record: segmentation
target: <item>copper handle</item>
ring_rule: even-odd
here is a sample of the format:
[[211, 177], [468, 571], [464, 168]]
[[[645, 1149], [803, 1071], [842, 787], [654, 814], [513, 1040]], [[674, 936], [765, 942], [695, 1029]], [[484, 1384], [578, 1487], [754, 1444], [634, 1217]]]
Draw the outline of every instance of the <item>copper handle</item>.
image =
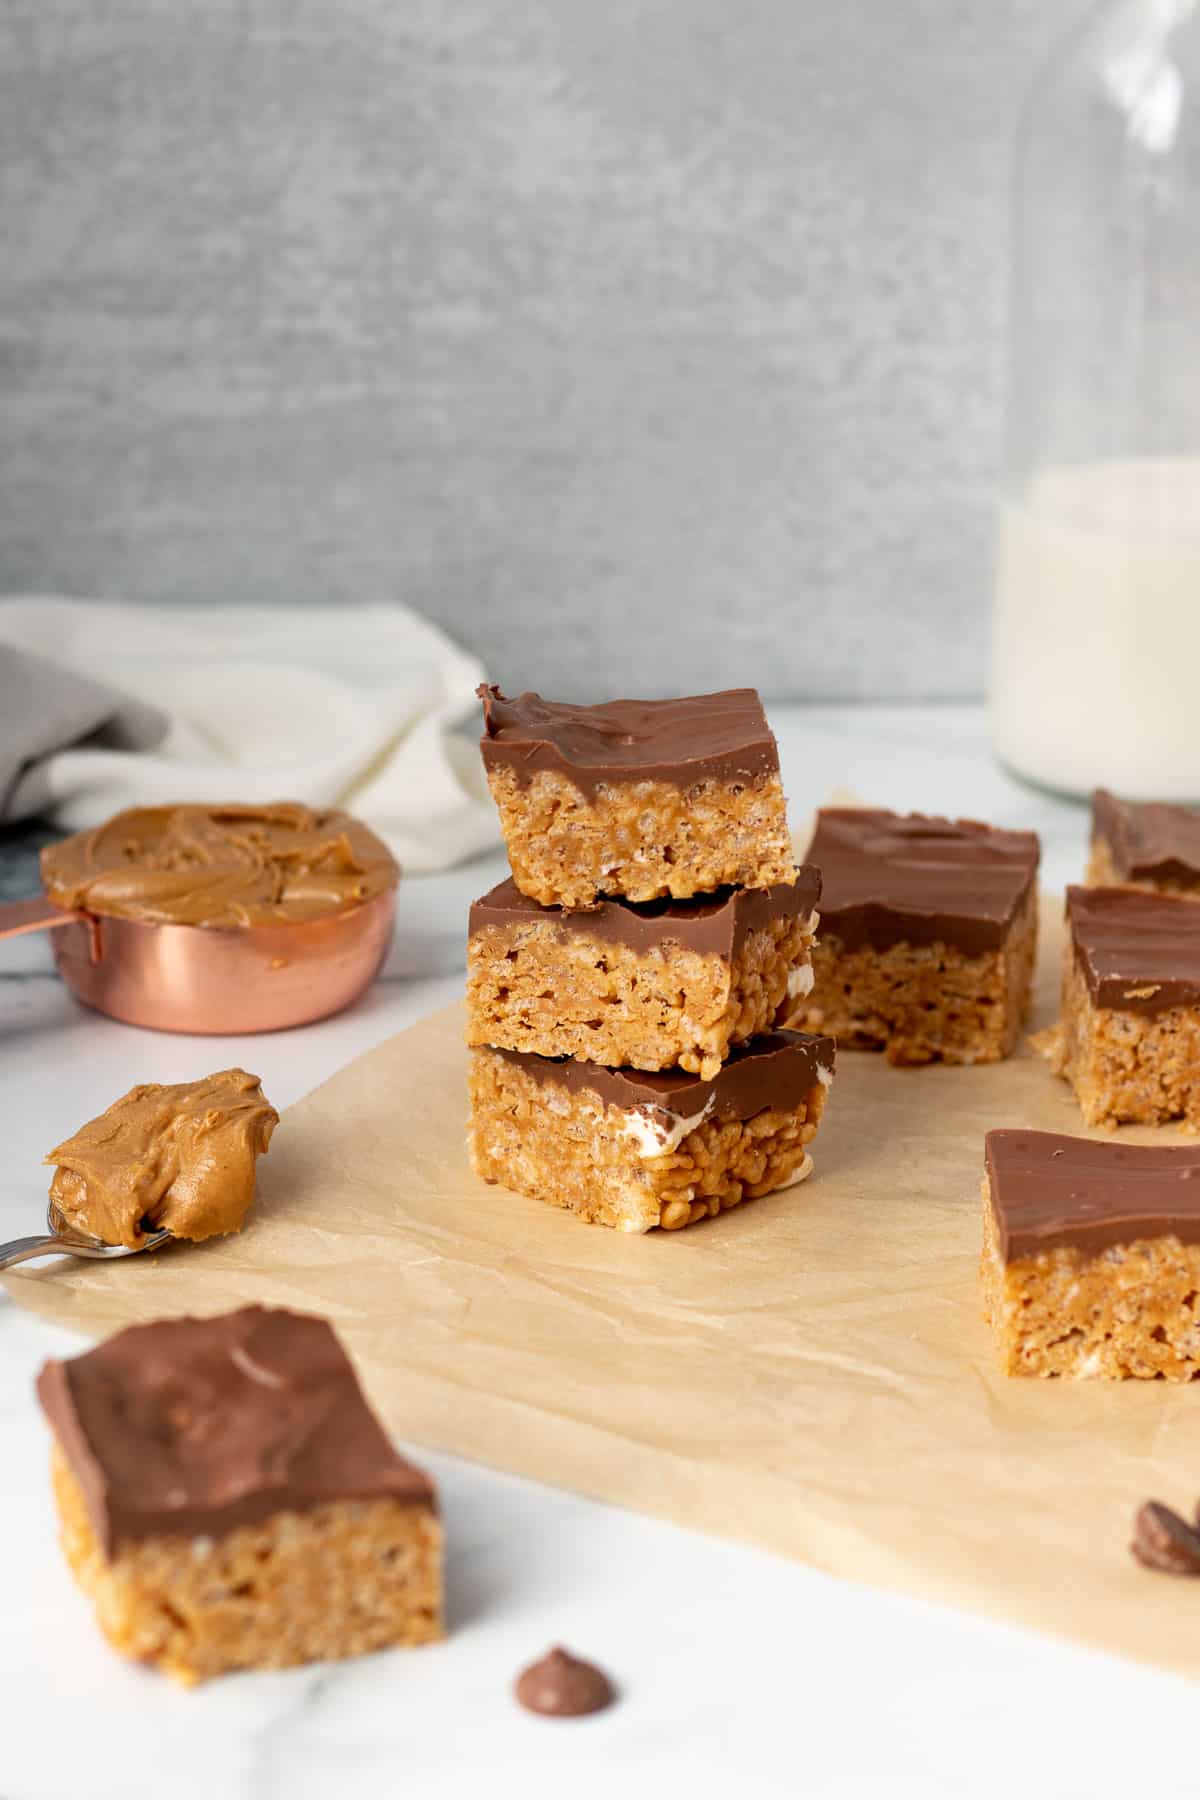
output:
[[22, 935], [41, 930], [51, 930], [71, 922], [84, 919], [87, 915], [77, 911], [69, 911], [57, 906], [45, 896], [41, 896], [0, 906], [0, 939]]
[[0, 905], [0, 940], [44, 930], [54, 930], [69, 924], [80, 922], [89, 924], [89, 954], [93, 964], [99, 963], [102, 952], [100, 922], [98, 918], [86, 912], [58, 907], [47, 897], [43, 895], [22, 901]]

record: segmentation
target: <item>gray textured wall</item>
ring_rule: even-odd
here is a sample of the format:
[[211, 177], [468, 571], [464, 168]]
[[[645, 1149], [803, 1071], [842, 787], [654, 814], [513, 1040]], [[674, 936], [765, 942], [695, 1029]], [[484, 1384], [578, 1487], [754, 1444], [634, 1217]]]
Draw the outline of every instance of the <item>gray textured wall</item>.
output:
[[773, 693], [966, 692], [980, 681], [997, 431], [1008, 141], [1021, 91], [1080, 0], [7, 0], [0, 12], [0, 151], [4, 252], [0, 262], [0, 586], [176, 599], [405, 597], [480, 646], [497, 675], [570, 695], [600, 688], [655, 692], [744, 678]]

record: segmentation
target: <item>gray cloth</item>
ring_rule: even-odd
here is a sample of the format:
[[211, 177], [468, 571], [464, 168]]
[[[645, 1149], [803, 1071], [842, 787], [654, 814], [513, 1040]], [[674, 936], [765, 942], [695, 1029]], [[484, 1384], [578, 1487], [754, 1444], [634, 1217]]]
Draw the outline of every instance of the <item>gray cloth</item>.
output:
[[23, 779], [34, 764], [63, 749], [85, 745], [128, 750], [152, 749], [165, 739], [169, 723], [165, 715], [152, 706], [22, 650], [0, 645], [0, 822], [23, 816], [32, 809], [25, 797], [37, 792], [37, 785]]

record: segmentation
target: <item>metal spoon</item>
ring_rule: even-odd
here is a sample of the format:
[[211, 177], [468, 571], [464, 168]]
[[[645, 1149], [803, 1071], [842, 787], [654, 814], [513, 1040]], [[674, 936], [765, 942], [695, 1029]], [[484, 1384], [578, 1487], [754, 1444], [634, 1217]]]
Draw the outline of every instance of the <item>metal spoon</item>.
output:
[[34, 1258], [55, 1254], [68, 1254], [92, 1258], [120, 1258], [157, 1248], [172, 1237], [166, 1229], [152, 1231], [136, 1246], [114, 1245], [82, 1232], [64, 1217], [52, 1200], [47, 1212], [47, 1223], [50, 1234], [19, 1238], [0, 1246], [0, 1271]]

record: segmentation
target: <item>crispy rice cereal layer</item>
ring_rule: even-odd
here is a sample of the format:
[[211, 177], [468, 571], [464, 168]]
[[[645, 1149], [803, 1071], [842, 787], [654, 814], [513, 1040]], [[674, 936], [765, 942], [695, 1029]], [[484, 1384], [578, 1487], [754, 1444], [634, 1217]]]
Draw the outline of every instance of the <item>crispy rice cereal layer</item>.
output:
[[794, 880], [795, 866], [780, 778], [773, 773], [742, 784], [705, 779], [686, 790], [657, 780], [600, 785], [591, 798], [558, 772], [542, 770], [524, 785], [511, 768], [499, 764], [488, 771], [514, 878], [523, 892], [541, 904], [585, 908], [603, 894], [645, 903], [667, 895], [680, 900], [730, 885], [757, 888]]
[[468, 1042], [554, 1057], [564, 1055], [600, 1064], [654, 1071], [674, 1067], [709, 1078], [715, 1075], [734, 1046], [763, 1031], [788, 1025], [811, 979], [812, 919], [781, 918], [747, 934], [732, 958], [694, 951], [669, 941], [644, 955], [626, 946], [559, 931], [556, 917], [484, 928], [471, 936], [468, 948]]
[[825, 1088], [818, 1082], [801, 1105], [790, 1111], [767, 1109], [746, 1120], [704, 1119], [684, 1134], [676, 1147], [661, 1155], [644, 1156], [626, 1110], [602, 1102], [596, 1094], [537, 1082], [503, 1056], [486, 1048], [472, 1051], [470, 1152], [473, 1166], [481, 1178], [573, 1212], [585, 1220], [632, 1232], [677, 1229], [803, 1179], [812, 1167], [808, 1147], [816, 1133], [825, 1098]]
[[1200, 1246], [1183, 1244], [1174, 1235], [1138, 1240], [1092, 1252], [1061, 1244], [1005, 1265], [1000, 1252], [987, 1178], [983, 1183], [984, 1239], [981, 1268], [985, 1315], [994, 1332], [1003, 1371], [1012, 1376], [1194, 1379], [1200, 1372]]
[[1181, 1005], [1151, 1014], [1094, 1006], [1085, 979], [1068, 942], [1065, 960], [1061, 1022], [1031, 1040], [1056, 1073], [1072, 1084], [1086, 1125], [1110, 1128], [1126, 1121], [1153, 1125], [1181, 1118], [1190, 1130], [1200, 1129], [1200, 1009]]
[[310, 1661], [350, 1657], [387, 1646], [424, 1644], [442, 1636], [442, 1527], [432, 1508], [389, 1500], [330, 1502], [305, 1513], [281, 1512], [260, 1524], [236, 1527], [221, 1538], [158, 1538], [120, 1547], [110, 1560], [96, 1539], [79, 1485], [56, 1445], [52, 1469], [64, 1553], [79, 1584], [91, 1600], [104, 1636], [123, 1655], [154, 1664], [184, 1686], [236, 1669], [286, 1667]]
[[829, 1033], [845, 1048], [882, 1049], [889, 1063], [907, 1065], [939, 1061], [960, 1064], [995, 1062], [1010, 1055], [1015, 1046], [1028, 1009], [1036, 951], [1037, 897], [1032, 891], [1002, 947], [973, 958], [947, 945], [918, 946], [902, 943], [883, 949], [865, 947], [847, 953], [834, 933], [824, 931], [813, 952], [814, 988], [810, 999], [793, 1022], [795, 1028]]

